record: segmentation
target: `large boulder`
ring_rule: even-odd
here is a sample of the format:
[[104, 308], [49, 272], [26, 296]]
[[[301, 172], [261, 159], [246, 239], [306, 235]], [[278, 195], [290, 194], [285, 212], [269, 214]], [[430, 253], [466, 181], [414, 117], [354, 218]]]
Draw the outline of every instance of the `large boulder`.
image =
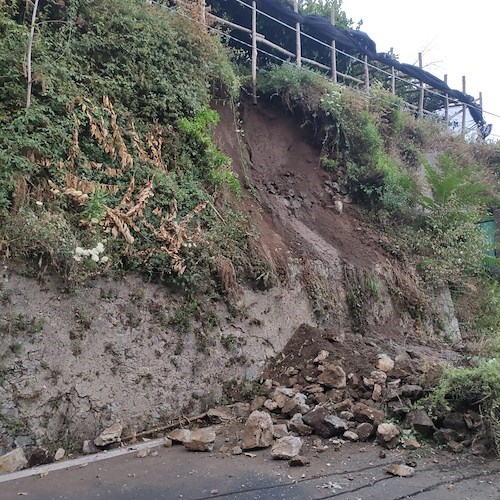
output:
[[28, 463], [22, 448], [16, 448], [0, 457], [0, 475], [15, 472], [24, 468], [27, 467]]
[[325, 438], [341, 435], [348, 429], [348, 424], [345, 420], [330, 414], [323, 406], [316, 406], [315, 408], [303, 416], [303, 422], [315, 430], [317, 434]]
[[273, 423], [271, 417], [268, 413], [256, 410], [250, 414], [244, 426], [242, 438], [242, 449], [246, 450], [258, 448], [265, 448], [270, 446], [273, 442]]

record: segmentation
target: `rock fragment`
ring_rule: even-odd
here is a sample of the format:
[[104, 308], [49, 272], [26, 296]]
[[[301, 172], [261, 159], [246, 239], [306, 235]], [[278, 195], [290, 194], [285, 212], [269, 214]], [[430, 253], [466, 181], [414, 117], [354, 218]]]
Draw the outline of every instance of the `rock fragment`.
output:
[[186, 441], [191, 439], [191, 431], [188, 429], [174, 429], [174, 430], [170, 432], [166, 437], [175, 443], [183, 443]]
[[347, 379], [345, 371], [339, 366], [332, 363], [327, 364], [323, 365], [324, 370], [318, 377], [318, 383], [325, 386], [329, 388], [342, 389], [346, 387], [346, 379]]
[[207, 428], [196, 429], [191, 431], [191, 435], [190, 439], [183, 441], [184, 448], [190, 451], [201, 451], [203, 452], [212, 451], [214, 447], [214, 443], [216, 439], [216, 435], [215, 431], [211, 428], [207, 427]]
[[356, 403], [353, 407], [352, 411], [354, 415], [355, 420], [361, 422], [376, 423], [380, 423], [384, 420], [385, 416], [383, 411], [373, 407], [367, 405], [363, 403]]
[[399, 444], [399, 440], [400, 432], [398, 428], [395, 424], [391, 423], [383, 423], [378, 425], [377, 430], [377, 439], [380, 444], [385, 447], [389, 449], [395, 448]]
[[57, 461], [61, 460], [65, 455], [65, 450], [62, 448], [58, 448], [54, 456], [54, 460]]
[[424, 410], [411, 410], [407, 415], [404, 420], [402, 426], [407, 429], [414, 428], [418, 432], [424, 436], [431, 436], [436, 430], [433, 422]]
[[386, 354], [380, 354], [377, 358], [377, 363], [376, 365], [377, 369], [387, 373], [391, 371], [394, 367], [395, 363], [393, 359], [389, 356]]
[[316, 406], [315, 408], [303, 416], [303, 421], [315, 430], [317, 434], [325, 438], [328, 438], [340, 435], [348, 429], [348, 425], [346, 421], [338, 417], [329, 414], [328, 410], [321, 406]]
[[271, 454], [274, 459], [289, 460], [298, 455], [299, 455], [303, 442], [301, 438], [292, 436], [285, 436], [285, 437], [278, 439], [271, 449]]
[[86, 455], [91, 454], [97, 453], [99, 450], [91, 440], [84, 440], [82, 447], [82, 453]]
[[121, 437], [123, 430], [123, 426], [117, 421], [115, 424], [101, 432], [101, 433], [94, 441], [95, 446], [100, 447], [104, 447], [110, 444], [121, 442]]
[[302, 436], [311, 435], [313, 431], [312, 427], [304, 423], [302, 413], [296, 413], [290, 420], [288, 426], [292, 432], [294, 432]]
[[258, 448], [265, 448], [270, 446], [273, 441], [273, 423], [271, 417], [268, 413], [257, 410], [251, 413], [245, 424], [242, 437], [242, 450], [248, 450]]
[[0, 457], [0, 475], [15, 472], [25, 468], [28, 464], [26, 457], [22, 448], [16, 448]]
[[390, 474], [401, 477], [409, 477], [413, 476], [414, 472], [414, 468], [406, 465], [400, 464], [391, 464], [387, 466], [386, 466], [385, 470]]
[[294, 457], [289, 461], [290, 468], [291, 467], [297, 467], [310, 465], [310, 458], [304, 456], [298, 455]]

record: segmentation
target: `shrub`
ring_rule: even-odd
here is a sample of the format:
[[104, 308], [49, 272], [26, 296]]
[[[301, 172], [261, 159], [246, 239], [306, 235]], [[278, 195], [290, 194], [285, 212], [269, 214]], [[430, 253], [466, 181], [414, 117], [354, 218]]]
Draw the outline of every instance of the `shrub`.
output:
[[438, 385], [430, 398], [431, 404], [434, 409], [440, 406], [449, 410], [452, 406], [456, 408], [467, 406], [476, 408], [483, 416], [483, 430], [486, 436], [491, 439], [497, 452], [500, 453], [500, 358], [494, 358], [489, 360], [481, 361], [477, 366], [470, 368], [448, 368], [444, 370]]

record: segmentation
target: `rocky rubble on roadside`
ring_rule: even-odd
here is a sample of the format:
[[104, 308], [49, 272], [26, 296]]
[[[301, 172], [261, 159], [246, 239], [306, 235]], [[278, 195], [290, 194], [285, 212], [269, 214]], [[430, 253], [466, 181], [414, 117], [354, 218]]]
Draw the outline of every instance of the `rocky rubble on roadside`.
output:
[[[473, 411], [445, 413], [434, 419], [417, 402], [427, 391], [418, 384], [419, 362], [407, 354], [400, 354], [393, 358], [384, 353], [371, 360], [371, 365], [364, 371], [352, 372], [328, 350], [320, 350], [315, 357], [301, 361], [300, 365], [281, 367], [289, 384], [269, 379], [263, 381], [256, 396], [252, 400], [212, 409], [207, 412], [204, 420], [197, 423], [193, 429], [174, 428], [165, 438], [165, 447], [179, 442], [187, 451], [214, 452], [217, 438], [222, 437], [228, 426], [234, 426], [230, 438], [226, 432], [225, 444], [218, 451], [233, 455], [255, 456], [251, 450], [269, 448], [272, 459], [289, 460], [290, 466], [306, 465], [310, 462], [305, 449], [314, 454], [329, 446], [339, 450], [345, 442], [364, 442], [372, 440], [385, 449], [393, 449], [399, 446], [409, 450], [419, 449], [422, 440], [431, 440], [455, 453], [459, 453], [469, 446], [475, 454], [485, 454], [488, 448], [482, 440], [473, 440], [474, 433], [481, 425], [481, 416]], [[0, 474], [59, 459], [64, 450], [59, 450], [56, 457], [37, 449], [27, 453], [27, 460], [23, 448], [18, 448], [0, 458]], [[121, 446], [123, 427], [117, 422], [94, 438], [83, 442], [82, 453], [88, 454], [112, 447]], [[399, 470], [392, 473], [403, 475]]]

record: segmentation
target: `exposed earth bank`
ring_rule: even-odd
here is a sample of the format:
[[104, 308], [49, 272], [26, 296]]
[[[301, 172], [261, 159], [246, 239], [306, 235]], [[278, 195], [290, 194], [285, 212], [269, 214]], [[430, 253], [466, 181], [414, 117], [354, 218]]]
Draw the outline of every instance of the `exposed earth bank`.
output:
[[[264, 100], [258, 106], [244, 105], [237, 128], [232, 107], [221, 102], [216, 106], [222, 118], [214, 137], [220, 148], [233, 159], [233, 166], [246, 186], [241, 204], [260, 235], [256, 249], [269, 263], [270, 272], [280, 281], [264, 290], [251, 289], [246, 283], [233, 284], [232, 301], [208, 300], [200, 308], [158, 284], [144, 282], [138, 277], [97, 276], [69, 292], [59, 280], [12, 262], [4, 262], [0, 306], [0, 414], [0, 454], [21, 446], [29, 459], [38, 447], [49, 450], [44, 460], [51, 460], [59, 446], [78, 454], [84, 440], [94, 440], [102, 429], [120, 421], [124, 437], [172, 419], [204, 411], [255, 387], [247, 382], [238, 388], [238, 382], [266, 378], [287, 387], [316, 383], [321, 374], [314, 360], [322, 351], [349, 376], [350, 386], [328, 387], [306, 394], [309, 405], [330, 405], [329, 412], [351, 411], [346, 405], [334, 408], [347, 398], [379, 409], [389, 416], [388, 380], [363, 382], [375, 369], [379, 354], [410, 363], [392, 376], [393, 386], [398, 390], [404, 385], [420, 386], [419, 395], [425, 394], [436, 365], [458, 361], [460, 355], [443, 340], [457, 342], [461, 339], [449, 291], [427, 291], [410, 265], [402, 264], [388, 252], [385, 239], [352, 202], [341, 177], [320, 170], [318, 148], [311, 129], [278, 104]], [[401, 401], [402, 392], [394, 398], [403, 405], [398, 411], [407, 411], [416, 398]], [[374, 384], [380, 386], [380, 394], [373, 398]]]

